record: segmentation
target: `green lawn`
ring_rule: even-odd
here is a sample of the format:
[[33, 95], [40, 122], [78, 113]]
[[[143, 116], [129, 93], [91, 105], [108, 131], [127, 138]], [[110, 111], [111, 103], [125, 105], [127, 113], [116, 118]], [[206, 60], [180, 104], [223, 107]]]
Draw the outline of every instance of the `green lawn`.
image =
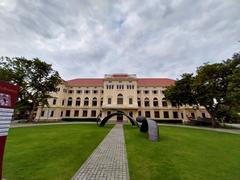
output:
[[222, 180], [240, 180], [240, 135], [237, 135], [219, 132], [214, 132], [210, 131], [185, 128], [171, 127], [160, 127], [160, 142], [150, 142], [147, 138], [147, 134], [141, 133], [136, 129], [129, 126], [124, 126], [126, 139], [129, 167], [131, 180], [141, 180], [178, 179], [187, 180], [189, 179], [194, 180], [198, 179], [207, 180], [211, 179]]
[[29, 180], [33, 179], [52, 180], [68, 180], [73, 176], [80, 166], [88, 157], [110, 130], [112, 126], [107, 126], [103, 128], [100, 128], [95, 125], [89, 125], [83, 124], [79, 125], [75, 124], [76, 125], [59, 125], [43, 126], [11, 129], [8, 138], [5, 153], [3, 176], [9, 180]]

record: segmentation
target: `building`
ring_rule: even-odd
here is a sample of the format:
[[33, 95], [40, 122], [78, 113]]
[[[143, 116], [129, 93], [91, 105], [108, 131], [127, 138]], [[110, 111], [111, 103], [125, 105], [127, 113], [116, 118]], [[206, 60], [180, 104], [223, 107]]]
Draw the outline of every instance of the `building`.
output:
[[[49, 107], [38, 107], [36, 119], [40, 121], [57, 121], [63, 119], [94, 120], [98, 117], [103, 118], [114, 112], [122, 111], [132, 117], [142, 116], [164, 122], [172, 121], [187, 121], [191, 118], [203, 117], [210, 117], [203, 107], [199, 107], [197, 108], [189, 106], [185, 106], [177, 107], [175, 103], [172, 103], [166, 100], [163, 93], [166, 87], [174, 84], [175, 80], [164, 78], [139, 78], [135, 75], [129, 74], [113, 74], [111, 75], [107, 75], [103, 78], [93, 78], [75, 79], [67, 81], [63, 81], [57, 88], [57, 92], [51, 93], [52, 98], [48, 99]], [[122, 121], [127, 122], [127, 118], [121, 115], [111, 118], [112, 121]]]

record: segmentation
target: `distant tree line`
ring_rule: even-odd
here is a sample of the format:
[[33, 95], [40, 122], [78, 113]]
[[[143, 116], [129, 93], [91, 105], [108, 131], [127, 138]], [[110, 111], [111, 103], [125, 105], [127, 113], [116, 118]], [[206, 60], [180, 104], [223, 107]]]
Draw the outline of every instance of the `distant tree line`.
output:
[[27, 59], [23, 57], [16, 57], [12, 58], [6, 57], [0, 57], [0, 80], [7, 81], [18, 85], [20, 88], [19, 96], [16, 109], [16, 113], [19, 115], [25, 115], [29, 121], [32, 121], [34, 117], [34, 112], [40, 104], [44, 105], [48, 105], [47, 99], [50, 97], [49, 92], [55, 91], [57, 85], [62, 81], [57, 71], [53, 70], [52, 65], [45, 62], [37, 58], [31, 59]]
[[181, 78], [176, 81], [175, 85], [168, 87], [165, 93], [166, 98], [171, 101], [175, 102], [179, 105], [185, 105], [204, 106], [208, 112], [211, 116], [212, 122], [212, 126], [216, 126], [219, 121], [231, 121], [239, 118], [240, 106], [240, 53], [235, 53], [232, 58], [223, 61], [218, 63], [211, 64], [207, 63], [197, 68], [196, 75], [185, 73], [181, 75]]

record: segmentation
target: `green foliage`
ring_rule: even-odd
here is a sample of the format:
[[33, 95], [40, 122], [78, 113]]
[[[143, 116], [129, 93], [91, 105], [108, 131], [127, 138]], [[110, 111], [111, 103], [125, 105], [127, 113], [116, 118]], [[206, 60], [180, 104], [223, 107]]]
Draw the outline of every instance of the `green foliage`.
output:
[[165, 95], [167, 99], [171, 101], [175, 101], [179, 104], [201, 105], [204, 106], [211, 116], [213, 125], [214, 127], [216, 123], [216, 118], [220, 119], [233, 116], [237, 110], [232, 111], [232, 109], [239, 108], [240, 103], [239, 99], [240, 99], [240, 54], [235, 54], [232, 59], [229, 59], [220, 63], [209, 64], [205, 64], [197, 69], [196, 75], [192, 77], [192, 74], [183, 74], [181, 79], [176, 81], [175, 85], [170, 87], [165, 91]]
[[[29, 106], [33, 106], [30, 109], [30, 119], [32, 119], [33, 112], [40, 103], [47, 104], [47, 98], [49, 98], [49, 92], [55, 91], [57, 86], [61, 81], [60, 77], [58, 72], [52, 69], [52, 65], [40, 60], [40, 59], [36, 58], [29, 60], [23, 57], [7, 58], [9, 57], [1, 57], [0, 68], [0, 75], [1, 80], [9, 81], [15, 84], [19, 85], [20, 89], [19, 96], [19, 100], [17, 104], [17, 108], [27, 111], [29, 110]], [[23, 107], [28, 107], [26, 109]]]

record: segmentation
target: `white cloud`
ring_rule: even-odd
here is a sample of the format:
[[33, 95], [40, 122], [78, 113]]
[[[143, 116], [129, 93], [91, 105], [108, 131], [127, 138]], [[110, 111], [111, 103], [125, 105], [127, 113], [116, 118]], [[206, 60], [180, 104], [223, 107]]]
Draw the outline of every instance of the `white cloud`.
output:
[[40, 0], [36, 1], [24, 0], [19, 1], [15, 0], [8, 1], [4, 0], [0, 4], [0, 56], [24, 56], [28, 58], [38, 57], [52, 64], [60, 73], [64, 79], [80, 77], [101, 77], [106, 73], [135, 73], [139, 76], [144, 77], [152, 76], [176, 78], [185, 72], [193, 72], [196, 67], [207, 61], [214, 62], [230, 57], [233, 53], [239, 51], [240, 29], [239, 11], [240, 5], [236, 0], [210, 0], [206, 1], [180, 0], [174, 0], [170, 1], [166, 0], [139, 1], [135, 0], [125, 1], [121, 0], [115, 1], [108, 0], [104, 1], [82, 1], [72, 0], [59, 3], [59, 1], [46, 1]]

